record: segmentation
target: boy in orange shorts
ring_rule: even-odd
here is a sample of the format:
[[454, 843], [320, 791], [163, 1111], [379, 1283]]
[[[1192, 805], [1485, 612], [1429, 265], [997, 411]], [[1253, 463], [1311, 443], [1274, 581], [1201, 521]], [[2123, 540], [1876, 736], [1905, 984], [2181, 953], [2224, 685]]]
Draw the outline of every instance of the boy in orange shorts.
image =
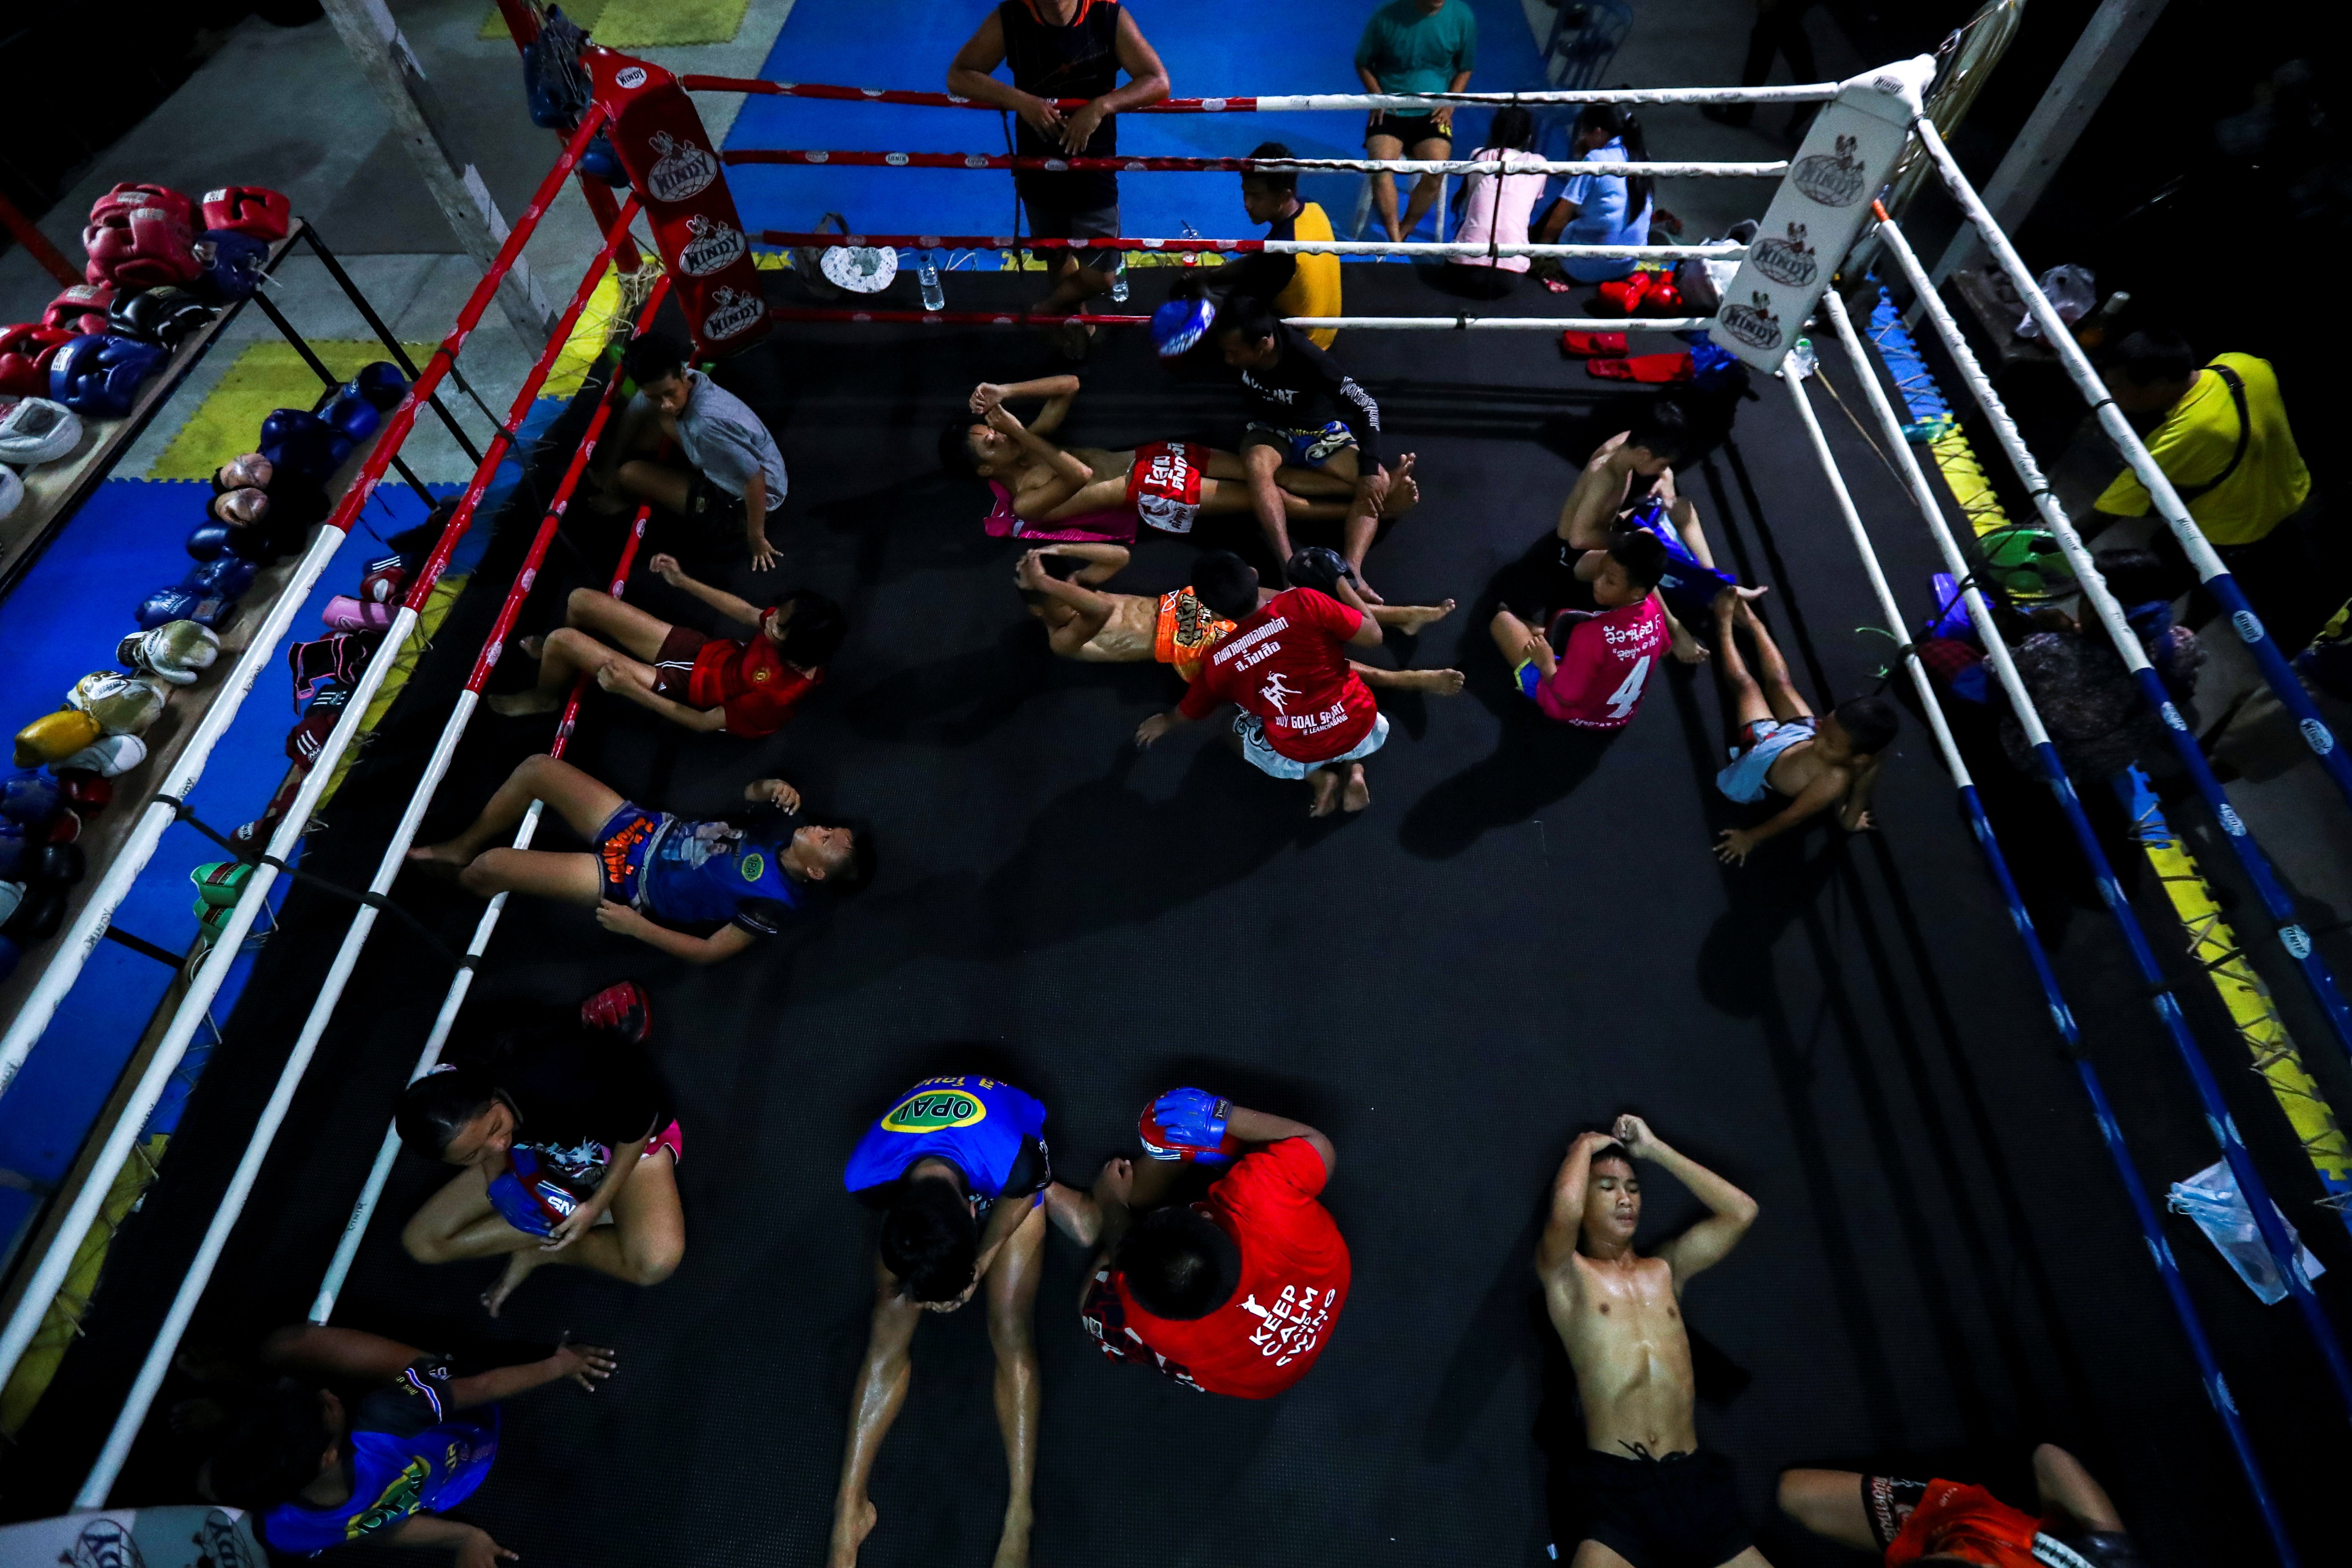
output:
[[[1074, 542], [1033, 549], [1024, 555], [1016, 570], [1016, 585], [1032, 616], [1045, 624], [1054, 653], [1084, 662], [1158, 662], [1171, 666], [1188, 683], [1196, 678], [1211, 648], [1238, 624], [1209, 605], [1192, 585], [1152, 596], [1097, 591], [1129, 562], [1129, 551], [1119, 545]], [[1374, 689], [1416, 690], [1449, 696], [1461, 690], [1464, 677], [1454, 669], [1396, 670], [1349, 661], [1365, 683]], [[1370, 606], [1371, 616], [1382, 628], [1414, 635], [1452, 612], [1456, 604], [1450, 598], [1436, 606]], [[1234, 575], [1250, 568], [1227, 552], [1202, 554], [1196, 576]], [[1047, 562], [1056, 558], [1084, 563], [1066, 577], [1056, 576]]]
[[1790, 1469], [1780, 1477], [1778, 1500], [1783, 1512], [1815, 1533], [1862, 1551], [1880, 1552], [1888, 1568], [1916, 1563], [1964, 1564], [1978, 1568], [2047, 1568], [2053, 1564], [2095, 1568], [2141, 1568], [2143, 1561], [2106, 1493], [2071, 1454], [2045, 1443], [2032, 1456], [2040, 1515], [2007, 1505], [1981, 1487], [1938, 1479], [1923, 1482], [1842, 1471]]

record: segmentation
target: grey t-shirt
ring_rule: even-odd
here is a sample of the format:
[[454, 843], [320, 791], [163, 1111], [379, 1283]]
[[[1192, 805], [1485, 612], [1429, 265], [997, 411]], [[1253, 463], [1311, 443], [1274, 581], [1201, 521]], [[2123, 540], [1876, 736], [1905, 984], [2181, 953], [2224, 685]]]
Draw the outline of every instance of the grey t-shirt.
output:
[[677, 417], [677, 437], [686, 459], [729, 494], [743, 498], [753, 473], [764, 474], [769, 508], [776, 508], [785, 497], [789, 482], [776, 441], [751, 408], [698, 370], [686, 371], [691, 390], [686, 409]]

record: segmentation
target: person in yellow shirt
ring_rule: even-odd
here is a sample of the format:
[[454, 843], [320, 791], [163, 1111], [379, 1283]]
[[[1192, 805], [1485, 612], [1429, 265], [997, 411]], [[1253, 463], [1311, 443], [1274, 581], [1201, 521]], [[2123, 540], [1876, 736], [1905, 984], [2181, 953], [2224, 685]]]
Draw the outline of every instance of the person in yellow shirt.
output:
[[[2272, 364], [2249, 354], [2226, 353], [2201, 363], [2184, 339], [2169, 331], [2147, 330], [2126, 337], [2104, 374], [2116, 405], [2137, 422], [2156, 421], [2145, 437], [2148, 449], [2272, 634], [2289, 653], [2305, 643], [2343, 590], [2326, 568], [2316, 531], [2319, 510], [2307, 468], [2295, 444]], [[2147, 490], [2127, 467], [2095, 500], [2088, 533], [2118, 518], [2146, 515], [2154, 510]], [[2187, 569], [2186, 553], [2168, 530], [2159, 529], [2152, 542], [2158, 554], [2178, 569]], [[2189, 618], [2191, 626], [2210, 619], [2216, 609], [2201, 593]]]
[[[1342, 314], [1341, 263], [1337, 254], [1255, 254], [1244, 255], [1214, 268], [1193, 269], [1171, 289], [1171, 298], [1205, 298], [1218, 310], [1237, 294], [1249, 294], [1265, 302], [1278, 317], [1337, 317]], [[1330, 241], [1335, 232], [1322, 206], [1297, 197], [1296, 173], [1255, 172], [1241, 175], [1242, 202], [1251, 223], [1269, 226], [1265, 238], [1277, 241]], [[1270, 141], [1255, 148], [1248, 156], [1256, 160], [1287, 159], [1295, 155], [1286, 144]], [[1318, 348], [1328, 349], [1336, 338], [1337, 329], [1318, 328], [1305, 333]]]

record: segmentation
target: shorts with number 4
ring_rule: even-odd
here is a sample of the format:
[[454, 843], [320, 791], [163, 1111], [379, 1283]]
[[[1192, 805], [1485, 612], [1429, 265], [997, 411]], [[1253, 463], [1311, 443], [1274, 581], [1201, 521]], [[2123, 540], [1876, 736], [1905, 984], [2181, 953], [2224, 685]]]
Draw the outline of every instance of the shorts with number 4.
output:
[[1297, 761], [1273, 750], [1266, 739], [1262, 721], [1256, 715], [1243, 712], [1234, 720], [1234, 732], [1241, 739], [1243, 754], [1255, 767], [1275, 778], [1301, 781], [1318, 769], [1359, 761], [1380, 750], [1389, 736], [1390, 725], [1385, 714], [1377, 714], [1374, 725], [1363, 742], [1342, 755], [1311, 763]]

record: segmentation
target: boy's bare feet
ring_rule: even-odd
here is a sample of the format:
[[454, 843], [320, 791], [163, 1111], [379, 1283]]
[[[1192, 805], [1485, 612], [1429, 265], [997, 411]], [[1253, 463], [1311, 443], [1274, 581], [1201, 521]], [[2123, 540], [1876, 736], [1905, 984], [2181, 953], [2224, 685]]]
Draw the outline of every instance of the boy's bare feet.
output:
[[563, 705], [562, 697], [540, 698], [534, 690], [517, 693], [491, 696], [485, 699], [485, 704], [495, 714], [504, 717], [516, 717], [549, 714], [556, 711]]
[[1342, 781], [1335, 772], [1328, 768], [1318, 768], [1309, 777], [1311, 794], [1310, 818], [1320, 818], [1331, 815], [1339, 802]]
[[407, 852], [407, 861], [431, 874], [446, 879], [454, 879], [470, 864], [473, 857], [459, 851], [453, 842], [413, 847]]
[[874, 1529], [879, 1514], [870, 1500], [861, 1497], [845, 1516], [837, 1509], [828, 1552], [828, 1568], [854, 1568], [863, 1542]]
[[541, 1249], [534, 1245], [509, 1255], [504, 1272], [497, 1282], [483, 1293], [481, 1300], [488, 1316], [496, 1318], [509, 1297], [540, 1264]]
[[1385, 519], [1397, 517], [1412, 509], [1421, 500], [1418, 483], [1412, 477], [1412, 470], [1417, 460], [1417, 454], [1407, 453], [1401, 456], [1395, 468], [1390, 473], [1389, 487], [1379, 510], [1379, 516]]
[[1364, 767], [1360, 762], [1350, 764], [1346, 784], [1341, 795], [1341, 809], [1349, 814], [1359, 813], [1368, 806], [1371, 798]]
[[1394, 616], [1386, 623], [1387, 628], [1407, 635], [1417, 635], [1429, 626], [1444, 618], [1457, 607], [1455, 600], [1449, 598], [1435, 605], [1397, 607]]

